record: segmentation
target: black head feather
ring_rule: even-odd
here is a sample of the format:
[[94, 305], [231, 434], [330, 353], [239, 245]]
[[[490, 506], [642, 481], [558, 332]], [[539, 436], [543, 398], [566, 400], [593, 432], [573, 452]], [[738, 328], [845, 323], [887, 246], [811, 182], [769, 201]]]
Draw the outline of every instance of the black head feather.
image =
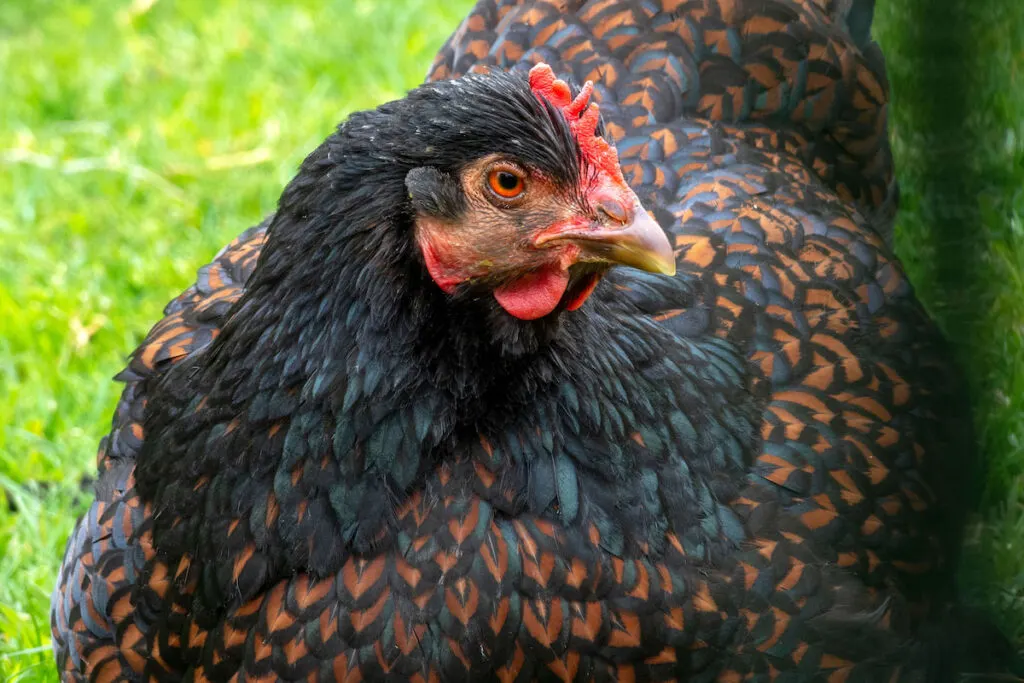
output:
[[[427, 168], [453, 178], [469, 163], [493, 153], [517, 159], [567, 187], [578, 184], [581, 167], [580, 149], [562, 113], [533, 93], [524, 74], [497, 72], [484, 75], [470, 75], [461, 79], [424, 84], [401, 99], [372, 110], [355, 113], [307, 159], [282, 196], [279, 211], [283, 218], [296, 213], [305, 219], [325, 214], [339, 220], [332, 226], [338, 234], [353, 234], [401, 208], [409, 208], [403, 191], [408, 173]], [[285, 237], [274, 234], [272, 242]]]
[[[431, 325], [468, 326], [465, 332], [491, 353], [515, 354], [535, 350], [555, 333], [561, 322], [553, 318], [526, 324], [508, 318], [489, 297], [469, 286], [450, 298], [429, 281], [411, 235], [416, 211], [455, 218], [464, 208], [464, 197], [456, 179], [467, 164], [489, 155], [504, 155], [540, 172], [570, 193], [580, 183], [581, 151], [561, 111], [535, 96], [524, 73], [495, 72], [422, 85], [402, 99], [353, 115], [305, 160], [297, 175], [283, 192], [267, 243], [245, 299], [255, 301], [281, 301], [308, 292], [318, 301], [360, 292], [372, 315], [393, 321], [396, 305], [414, 299], [421, 314], [430, 311]], [[243, 301], [239, 310], [253, 304]]]

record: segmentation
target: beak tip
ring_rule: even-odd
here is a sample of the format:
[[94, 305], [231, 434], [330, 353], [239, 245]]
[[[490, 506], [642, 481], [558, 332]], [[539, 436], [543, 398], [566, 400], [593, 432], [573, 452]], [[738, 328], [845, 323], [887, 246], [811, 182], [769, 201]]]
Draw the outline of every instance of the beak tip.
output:
[[673, 253], [670, 249], [667, 254], [657, 254], [654, 259], [650, 262], [651, 267], [649, 271], [671, 277], [675, 275], [677, 268]]
[[651, 236], [648, 243], [651, 257], [647, 263], [651, 266], [650, 271], [671, 277], [675, 275], [677, 267], [674, 251], [668, 237], [660, 226], [652, 218], [650, 228]]
[[676, 263], [675, 254], [669, 237], [653, 217], [640, 205], [638, 217], [643, 216], [634, 223], [639, 228], [637, 232], [642, 236], [640, 242], [647, 253], [647, 258], [643, 258], [645, 270], [672, 277], [676, 272]]

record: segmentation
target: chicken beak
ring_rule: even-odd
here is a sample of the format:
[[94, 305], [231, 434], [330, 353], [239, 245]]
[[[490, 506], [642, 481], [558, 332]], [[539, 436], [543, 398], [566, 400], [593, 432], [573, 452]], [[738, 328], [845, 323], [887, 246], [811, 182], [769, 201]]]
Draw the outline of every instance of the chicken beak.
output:
[[598, 208], [606, 219], [584, 227], [578, 225], [559, 227], [553, 226], [539, 235], [535, 241], [536, 246], [549, 245], [553, 242], [570, 242], [578, 246], [581, 252], [578, 261], [585, 262], [602, 262], [632, 267], [649, 272], [673, 276], [676, 271], [675, 257], [670, 243], [664, 231], [633, 195], [632, 206], [627, 208], [619, 201], [598, 201]]
[[623, 226], [612, 229], [605, 228], [579, 236], [575, 241], [587, 253], [609, 262], [632, 267], [649, 272], [673, 276], [676, 271], [676, 264], [673, 250], [664, 231], [643, 207], [637, 204], [631, 220]]

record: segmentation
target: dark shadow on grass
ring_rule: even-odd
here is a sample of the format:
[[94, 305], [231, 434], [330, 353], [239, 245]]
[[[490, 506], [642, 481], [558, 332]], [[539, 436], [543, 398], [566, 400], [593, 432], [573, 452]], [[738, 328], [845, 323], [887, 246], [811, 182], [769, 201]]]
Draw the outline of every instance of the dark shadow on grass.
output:
[[897, 223], [907, 229], [900, 246], [918, 253], [911, 274], [923, 300], [944, 329], [961, 357], [971, 352], [974, 330], [983, 322], [984, 312], [977, 295], [985, 287], [984, 266], [986, 231], [978, 200], [986, 184], [981, 175], [980, 151], [988, 146], [982, 138], [987, 132], [971, 124], [972, 107], [979, 103], [979, 45], [975, 45], [977, 6], [1000, 0], [888, 0], [904, 7], [892, 16], [898, 21], [889, 31], [897, 40], [887, 46], [899, 67], [892, 72], [893, 104], [908, 158], [897, 166], [904, 202], [913, 205], [910, 220]]
[[912, 146], [911, 163], [897, 166], [905, 195], [913, 193], [916, 217], [925, 229], [912, 235], [925, 243], [907, 245], [929, 255], [916, 267], [915, 279], [930, 307], [957, 346], [970, 343], [972, 326], [984, 316], [975, 295], [984, 284], [983, 270], [986, 236], [978, 199], [986, 184], [979, 170], [983, 165], [979, 155], [994, 142], [983, 137], [1000, 135], [1002, 131], [986, 131], [971, 123], [972, 108], [981, 105], [984, 74], [978, 72], [983, 60], [975, 36], [980, 7], [1000, 0], [887, 0], [904, 6], [894, 17], [898, 24], [889, 30], [898, 39], [885, 47], [902, 61], [904, 68], [893, 72], [893, 105], [909, 130], [903, 130], [907, 146]]
[[[1021, 28], [1005, 18], [1015, 13], [1003, 11], [1022, 0], [881, 0], [890, 4], [883, 48], [889, 60], [894, 116], [902, 146], [897, 168], [906, 211], [897, 222], [902, 234], [897, 242], [921, 298], [952, 343], [959, 366], [969, 378], [978, 425], [984, 425], [1002, 377], [1011, 370], [993, 348], [1000, 326], [1010, 323], [993, 318], [992, 305], [1001, 284], [988, 262], [992, 240], [1002, 237], [1009, 223], [990, 208], [1003, 206], [1015, 190], [1012, 177], [996, 163], [1007, 131], [990, 114], [1001, 88], [1009, 88], [1009, 65], [1002, 63], [991, 36]], [[969, 478], [965, 458], [963, 483], [973, 482], [971, 500], [990, 505], [1007, 497], [1006, 482], [985, 472], [989, 461], [1006, 446], [982, 432], [976, 469]], [[966, 554], [959, 582], [967, 601], [993, 603], [999, 589], [992, 561], [983, 548]], [[1010, 634], [1018, 629], [1003, 616], [1003, 625]]]

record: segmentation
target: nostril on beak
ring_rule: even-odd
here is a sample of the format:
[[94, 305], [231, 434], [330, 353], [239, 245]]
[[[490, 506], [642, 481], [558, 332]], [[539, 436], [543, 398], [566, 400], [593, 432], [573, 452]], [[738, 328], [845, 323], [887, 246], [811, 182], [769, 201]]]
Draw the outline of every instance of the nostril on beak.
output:
[[627, 206], [620, 201], [610, 198], [602, 198], [596, 203], [596, 208], [611, 219], [623, 225], [629, 223], [632, 219], [633, 210], [631, 206]]

